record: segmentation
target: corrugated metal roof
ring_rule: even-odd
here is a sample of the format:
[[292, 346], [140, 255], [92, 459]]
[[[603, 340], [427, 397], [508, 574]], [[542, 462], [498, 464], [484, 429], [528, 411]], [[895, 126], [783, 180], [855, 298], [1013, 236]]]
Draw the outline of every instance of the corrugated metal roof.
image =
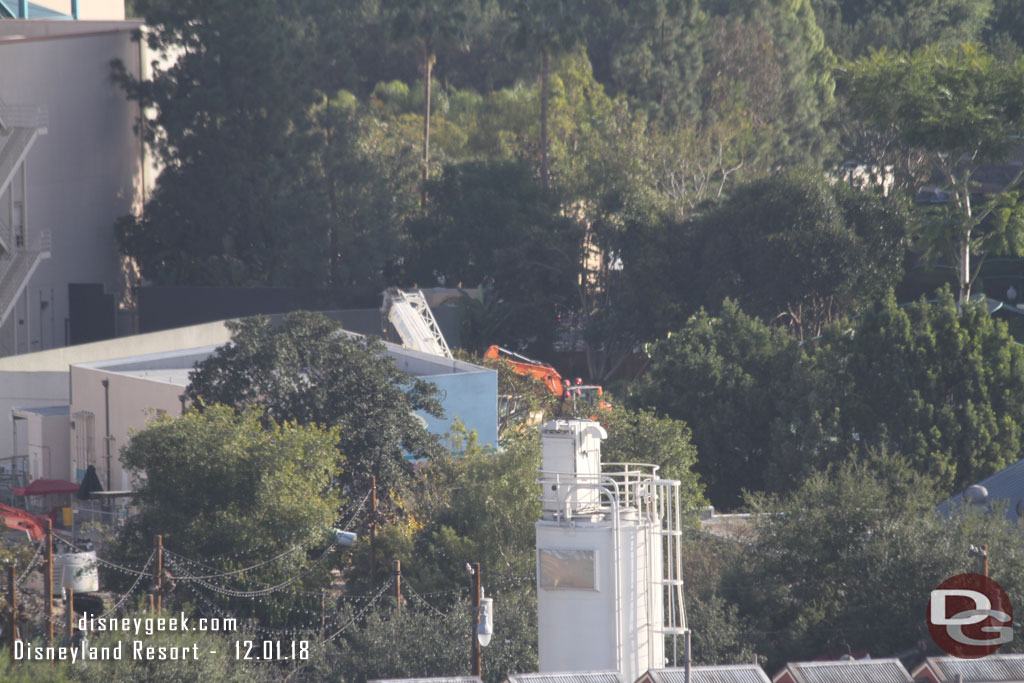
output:
[[789, 663], [786, 668], [797, 683], [912, 683], [913, 679], [897, 658], [870, 660]]
[[953, 657], [934, 657], [926, 659], [926, 664], [944, 681], [956, 681], [958, 675], [962, 676], [964, 683], [1024, 683], [1024, 654], [1007, 654], [1005, 655], [991, 655], [977, 659], [961, 659]]
[[457, 676], [455, 677], [412, 678], [398, 679], [380, 679], [367, 681], [369, 683], [482, 683], [482, 678], [475, 676]]
[[506, 680], [509, 683], [625, 683], [619, 673], [610, 671], [602, 671], [598, 672], [570, 672], [548, 673], [517, 674], [509, 675]]
[[[770, 679], [759, 666], [752, 664], [743, 665], [704, 665], [691, 667], [691, 683], [770, 683]], [[679, 668], [653, 669], [648, 672], [652, 683], [685, 683], [685, 668]]]
[[[1005, 514], [1008, 520], [1013, 523], [1018, 523], [1017, 507], [1019, 502], [1024, 501], [1024, 460], [1021, 460], [977, 483], [988, 490], [988, 496], [989, 508], [993, 503], [1005, 501]], [[946, 516], [964, 503], [962, 492], [935, 507], [938, 512]]]

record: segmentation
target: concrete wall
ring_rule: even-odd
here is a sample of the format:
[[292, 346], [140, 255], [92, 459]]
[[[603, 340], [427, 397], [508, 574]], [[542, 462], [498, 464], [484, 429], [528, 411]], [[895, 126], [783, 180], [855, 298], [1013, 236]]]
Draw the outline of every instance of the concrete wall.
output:
[[[18, 319], [23, 320], [17, 353], [65, 346], [69, 283], [100, 283], [119, 300], [124, 290], [124, 279], [114, 240], [114, 220], [140, 207], [151, 179], [145, 172], [142, 144], [132, 129], [139, 112], [111, 80], [110, 60], [121, 59], [131, 74], [138, 76], [144, 58], [139, 44], [130, 39], [141, 22], [9, 21], [0, 22], [0, 99], [10, 105], [42, 105], [48, 109], [47, 133], [36, 140], [26, 159], [27, 182], [26, 223], [30, 243], [42, 230], [52, 233], [51, 257], [38, 266], [12, 316], [0, 331], [0, 340], [12, 339]], [[89, 0], [83, 0], [83, 10], [89, 6]]]
[[[72, 422], [70, 452], [75, 479], [80, 480], [88, 464], [94, 464], [104, 489], [123, 490], [132, 489], [130, 475], [122, 468], [119, 455], [122, 448], [127, 445], [134, 431], [141, 430], [161, 411], [176, 417], [182, 413], [181, 395], [184, 388], [177, 384], [158, 381], [153, 378], [145, 378], [123, 375], [111, 370], [71, 366], [71, 416]], [[104, 379], [109, 381], [110, 455], [110, 483], [108, 488], [106, 449], [105, 445], [107, 413], [105, 391], [102, 383]], [[93, 435], [90, 455], [88, 436], [79, 434], [80, 430], [88, 431], [90, 420]]]
[[69, 395], [68, 374], [66, 369], [62, 372], [0, 372], [0, 459], [26, 454], [15, 452], [13, 441], [13, 426], [11, 414], [14, 409], [50, 406], [68, 403]]

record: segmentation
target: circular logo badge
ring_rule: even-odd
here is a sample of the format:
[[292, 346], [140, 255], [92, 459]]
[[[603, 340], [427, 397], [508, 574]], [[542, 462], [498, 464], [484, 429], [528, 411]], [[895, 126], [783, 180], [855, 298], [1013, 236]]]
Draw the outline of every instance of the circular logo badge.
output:
[[1012, 640], [1013, 614], [1008, 595], [998, 583], [982, 575], [976, 574], [960, 574], [947, 579], [932, 591], [928, 607], [927, 622], [931, 636], [938, 646], [949, 655], [966, 659], [977, 659], [993, 653], [1002, 645]]

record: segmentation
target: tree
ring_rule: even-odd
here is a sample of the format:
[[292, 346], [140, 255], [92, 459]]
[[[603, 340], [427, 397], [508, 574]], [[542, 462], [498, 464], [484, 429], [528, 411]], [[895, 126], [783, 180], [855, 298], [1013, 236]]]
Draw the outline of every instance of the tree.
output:
[[[442, 612], [429, 601], [414, 596], [406, 590], [406, 603], [398, 613], [391, 599], [377, 606], [339, 638], [338, 647], [329, 652], [319, 670], [320, 680], [364, 681], [384, 678], [469, 675], [471, 669], [470, 654], [471, 633], [470, 627], [471, 603], [464, 598], [445, 600]], [[534, 589], [487, 591], [494, 600], [494, 637], [482, 656], [482, 678], [489, 683], [501, 683], [511, 672], [536, 670], [537, 664], [536, 625], [536, 599]], [[463, 584], [468, 585], [463, 569]]]
[[761, 149], [758, 154], [770, 169], [797, 163], [816, 166], [831, 152], [831, 141], [824, 129], [824, 123], [834, 104], [835, 81], [832, 72], [835, 60], [816, 21], [811, 0], [782, 1], [778, 0], [712, 0], [701, 5], [710, 16], [703, 46], [704, 64], [699, 85], [705, 117], [713, 118], [736, 108], [750, 116]]
[[308, 152], [310, 161], [305, 181], [316, 188], [328, 216], [326, 248], [329, 258], [327, 284], [336, 292], [351, 296], [361, 293], [376, 295], [392, 283], [394, 264], [404, 249], [404, 221], [413, 213], [419, 184], [415, 170], [409, 166], [415, 161], [412, 146], [389, 138], [384, 125], [374, 119], [350, 92], [341, 91], [331, 98], [325, 96], [311, 108], [310, 129], [302, 151]]
[[699, 115], [699, 99], [695, 88], [702, 66], [702, 47], [700, 41], [702, 15], [695, 0], [645, 0], [641, 2], [626, 2], [621, 0], [588, 3], [587, 49], [599, 79], [613, 91], [627, 93], [639, 107], [650, 111], [651, 118], [665, 121], [669, 127]]
[[659, 417], [647, 410], [631, 410], [617, 404], [613, 409], [601, 411], [598, 416], [608, 435], [601, 448], [602, 461], [618, 463], [631, 462], [658, 465], [661, 478], [679, 480], [681, 484], [679, 497], [681, 509], [693, 514], [706, 503], [703, 496], [703, 487], [694, 468], [697, 462], [697, 451], [691, 440], [691, 430], [684, 422], [666, 417]]
[[734, 593], [742, 617], [749, 620], [749, 632], [755, 635], [757, 652], [770, 653], [768, 668], [780, 667], [787, 661], [807, 661], [827, 651], [867, 649], [873, 657], [890, 657], [928, 637], [923, 608], [931, 591], [945, 579], [964, 572], [977, 571], [977, 560], [968, 553], [972, 545], [986, 543], [999, 550], [1000, 562], [992, 565], [992, 577], [1005, 588], [1014, 602], [1024, 596], [1024, 575], [1021, 571], [1019, 533], [1001, 514], [959, 514], [948, 520], [934, 513], [935, 493], [927, 480], [891, 469], [883, 474], [865, 462], [838, 467], [829, 475], [817, 474], [807, 479], [798, 490], [785, 497], [755, 497], [752, 501], [753, 539], [721, 577], [723, 585], [747, 587]]
[[[952, 196], [951, 204], [926, 218], [917, 248], [932, 258], [945, 258], [957, 268], [960, 303], [966, 303], [986, 253], [1024, 254], [1024, 225], [1015, 188], [1022, 176], [1018, 171], [992, 187], [983, 187], [977, 172], [983, 166], [1004, 160], [1024, 119], [1024, 60], [1009, 64], [995, 60], [982, 46], [968, 44], [949, 49], [926, 47], [909, 54], [881, 51], [847, 65], [847, 99], [855, 115], [879, 130], [892, 130], [904, 150], [919, 150], [942, 188]], [[977, 193], [986, 195], [979, 203]]]
[[826, 326], [820, 338], [799, 346], [792, 338], [747, 315], [727, 300], [718, 319], [700, 311], [679, 331], [652, 346], [650, 370], [629, 400], [688, 423], [698, 452], [697, 469], [707, 483], [711, 502], [726, 508], [738, 504], [741, 490], [792, 491], [813, 473], [849, 459], [887, 453], [950, 493], [977, 481], [1016, 461], [1024, 435], [1024, 350], [1012, 342], [1004, 323], [990, 317], [984, 306], [971, 306], [959, 312], [948, 291], [936, 302], [900, 307], [891, 293], [857, 319]]
[[309, 80], [310, 44], [303, 36], [310, 18], [304, 15], [301, 4], [276, 0], [259, 0], [239, 6], [231, 2], [141, 0], [137, 8], [146, 15], [148, 28], [144, 38], [153, 54], [161, 56], [150, 79], [137, 80], [129, 76], [122, 65], [115, 64], [114, 76], [129, 98], [151, 113], [138, 121], [141, 135], [163, 167], [155, 189], [141, 214], [120, 219], [116, 229], [121, 249], [136, 261], [144, 277], [160, 284], [317, 286], [325, 272], [322, 216], [300, 182], [305, 159], [292, 154], [296, 128], [313, 96]]
[[[419, 59], [423, 74], [424, 84], [423, 155], [423, 183], [429, 181], [429, 156], [432, 73], [438, 41], [454, 41], [461, 31], [467, 17], [462, 8], [463, 0], [414, 0], [410, 2], [398, 3], [393, 28], [397, 39], [415, 39], [419, 45]], [[427, 191], [424, 189], [424, 205]]]
[[1010, 338], [1004, 323], [990, 317], [984, 306], [969, 306], [959, 311], [947, 290], [935, 302], [899, 307], [891, 294], [862, 315], [850, 331], [838, 327], [827, 330], [809, 362], [804, 381], [819, 386], [805, 401], [797, 396], [807, 383], [795, 385], [791, 396], [795, 414], [821, 416], [810, 420], [796, 419], [778, 433], [776, 461], [787, 475], [781, 488], [791, 486], [805, 476], [809, 467], [823, 468], [828, 461], [855, 452], [886, 451], [899, 456], [909, 467], [933, 479], [948, 493], [975, 482], [1017, 461], [1024, 434], [1021, 424], [1024, 419], [1024, 353]]
[[[338, 494], [331, 491], [334, 480], [341, 474], [341, 461], [335, 449], [340, 429], [324, 429], [315, 425], [301, 426], [291, 422], [265, 427], [261, 411], [253, 407], [238, 413], [224, 405], [206, 405], [202, 411], [192, 409], [179, 419], [163, 418], [133, 436], [121, 454], [122, 463], [138, 477], [134, 497], [139, 512], [128, 519], [118, 536], [119, 555], [136, 562], [150, 555], [156, 535], [162, 535], [165, 546], [175, 553], [166, 561], [182, 582], [196, 568], [176, 558], [209, 563], [211, 557], [252, 556], [251, 548], [263, 548], [264, 556], [275, 557], [275, 561], [237, 578], [272, 586], [297, 575], [314, 571], [319, 566], [308, 559], [306, 550], [314, 546], [330, 548], [334, 540], [329, 532], [340, 508]], [[269, 610], [294, 596], [281, 592], [263, 608], [250, 601], [240, 601], [235, 607], [244, 613]], [[322, 580], [324, 571], [311, 575]], [[200, 573], [210, 574], [206, 566]]]
[[548, 107], [550, 63], [553, 56], [569, 51], [582, 41], [582, 4], [575, 0], [516, 0], [512, 10], [512, 18], [516, 28], [513, 37], [513, 45], [520, 54], [538, 54], [540, 58], [540, 115], [541, 137], [540, 141], [541, 167], [540, 174], [542, 186], [546, 191], [550, 181], [548, 154]]
[[539, 187], [523, 164], [468, 162], [447, 167], [439, 180], [427, 184], [433, 198], [431, 215], [409, 225], [417, 250], [410, 256], [407, 268], [409, 283], [431, 282], [440, 277], [445, 283], [485, 284], [485, 298], [499, 303], [489, 309], [499, 318], [491, 326], [496, 338], [481, 341], [482, 347], [495, 343], [512, 348], [528, 346], [545, 354], [554, 343], [557, 308], [572, 301], [577, 274], [580, 233], [575, 222], [561, 215], [558, 198]]
[[233, 340], [196, 366], [186, 393], [195, 403], [224, 403], [242, 411], [257, 404], [265, 408], [267, 420], [281, 425], [290, 421], [338, 428], [336, 449], [348, 461], [339, 483], [345, 491], [362, 492], [368, 489], [370, 475], [376, 476], [381, 496], [389, 499], [392, 488], [401, 488], [412, 471], [405, 454], [423, 457], [439, 453], [440, 444], [418, 421], [413, 412], [420, 409], [438, 417], [442, 411], [433, 386], [399, 371], [378, 340], [348, 337], [337, 323], [318, 313], [300, 312], [289, 314], [281, 325], [275, 326], [264, 316], [229, 322]]
[[726, 297], [736, 300], [747, 312], [767, 320], [776, 319], [789, 327], [799, 339], [819, 335], [824, 324], [849, 314], [880, 297], [900, 280], [907, 240], [907, 213], [899, 200], [886, 201], [873, 193], [855, 191], [841, 184], [831, 185], [818, 175], [789, 172], [738, 187], [723, 203], [692, 219], [680, 234], [691, 236], [680, 249], [695, 254], [695, 273], [677, 286], [684, 297], [687, 286], [693, 292], [692, 307], [705, 306], [713, 309]]
[[634, 389], [630, 401], [634, 406], [653, 408], [659, 413], [683, 421], [692, 429], [698, 456], [696, 469], [707, 486], [709, 500], [718, 507], [729, 508], [741, 502], [741, 490], [764, 490], [764, 475], [772, 453], [770, 436], [772, 423], [788, 409], [777, 397], [776, 386], [789, 375], [800, 354], [796, 341], [787, 334], [743, 313], [735, 303], [727, 300], [723, 305], [721, 317], [715, 318], [702, 310], [692, 317], [681, 330], [658, 342], [649, 351], [651, 362], [646, 376]]
[[874, 50], [912, 51], [936, 43], [948, 46], [978, 40], [989, 21], [994, 4], [993, 0], [897, 0], [893, 1], [815, 0], [815, 11], [829, 46], [836, 54], [848, 59], [860, 57]]

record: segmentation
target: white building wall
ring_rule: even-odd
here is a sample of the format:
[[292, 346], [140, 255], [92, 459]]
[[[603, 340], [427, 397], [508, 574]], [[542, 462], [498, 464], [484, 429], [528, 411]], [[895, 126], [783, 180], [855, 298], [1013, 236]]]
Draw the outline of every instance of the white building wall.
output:
[[[71, 413], [73, 424], [71, 431], [70, 448], [71, 469], [78, 481], [88, 464], [81, 440], [77, 434], [80, 425], [85, 425], [84, 416], [91, 415], [95, 437], [95, 465], [104, 489], [127, 490], [132, 488], [130, 474], [122, 468], [119, 455], [122, 448], [127, 445], [133, 432], [144, 429], [161, 411], [175, 417], [182, 414], [181, 396], [184, 389], [181, 385], [124, 375], [99, 369], [73, 366], [71, 370]], [[107, 411], [103, 380], [109, 380], [110, 457], [110, 483], [108, 488], [106, 448], [106, 427]]]
[[[124, 0], [78, 0], [78, 18], [82, 20], [125, 20], [125, 5]], [[32, 0], [33, 4], [71, 16], [72, 12], [72, 0]]]
[[141, 206], [150, 179], [144, 171], [142, 143], [132, 130], [139, 111], [111, 80], [110, 60], [121, 59], [130, 73], [138, 77], [144, 56], [139, 44], [130, 39], [141, 22], [13, 21], [0, 21], [0, 99], [8, 104], [42, 105], [48, 109], [47, 134], [37, 138], [26, 159], [27, 179], [26, 224], [30, 236], [48, 230], [52, 236], [51, 258], [40, 263], [17, 306], [18, 312], [0, 330], [0, 347], [16, 336], [12, 327], [22, 320], [17, 354], [66, 345], [69, 283], [100, 283], [119, 300], [124, 291], [124, 280], [112, 230], [116, 219]]
[[20, 372], [14, 371], [0, 372], [0, 460], [26, 453], [14, 453], [12, 411], [19, 408], [28, 408], [68, 404], [68, 374], [66, 370], [62, 372]]

